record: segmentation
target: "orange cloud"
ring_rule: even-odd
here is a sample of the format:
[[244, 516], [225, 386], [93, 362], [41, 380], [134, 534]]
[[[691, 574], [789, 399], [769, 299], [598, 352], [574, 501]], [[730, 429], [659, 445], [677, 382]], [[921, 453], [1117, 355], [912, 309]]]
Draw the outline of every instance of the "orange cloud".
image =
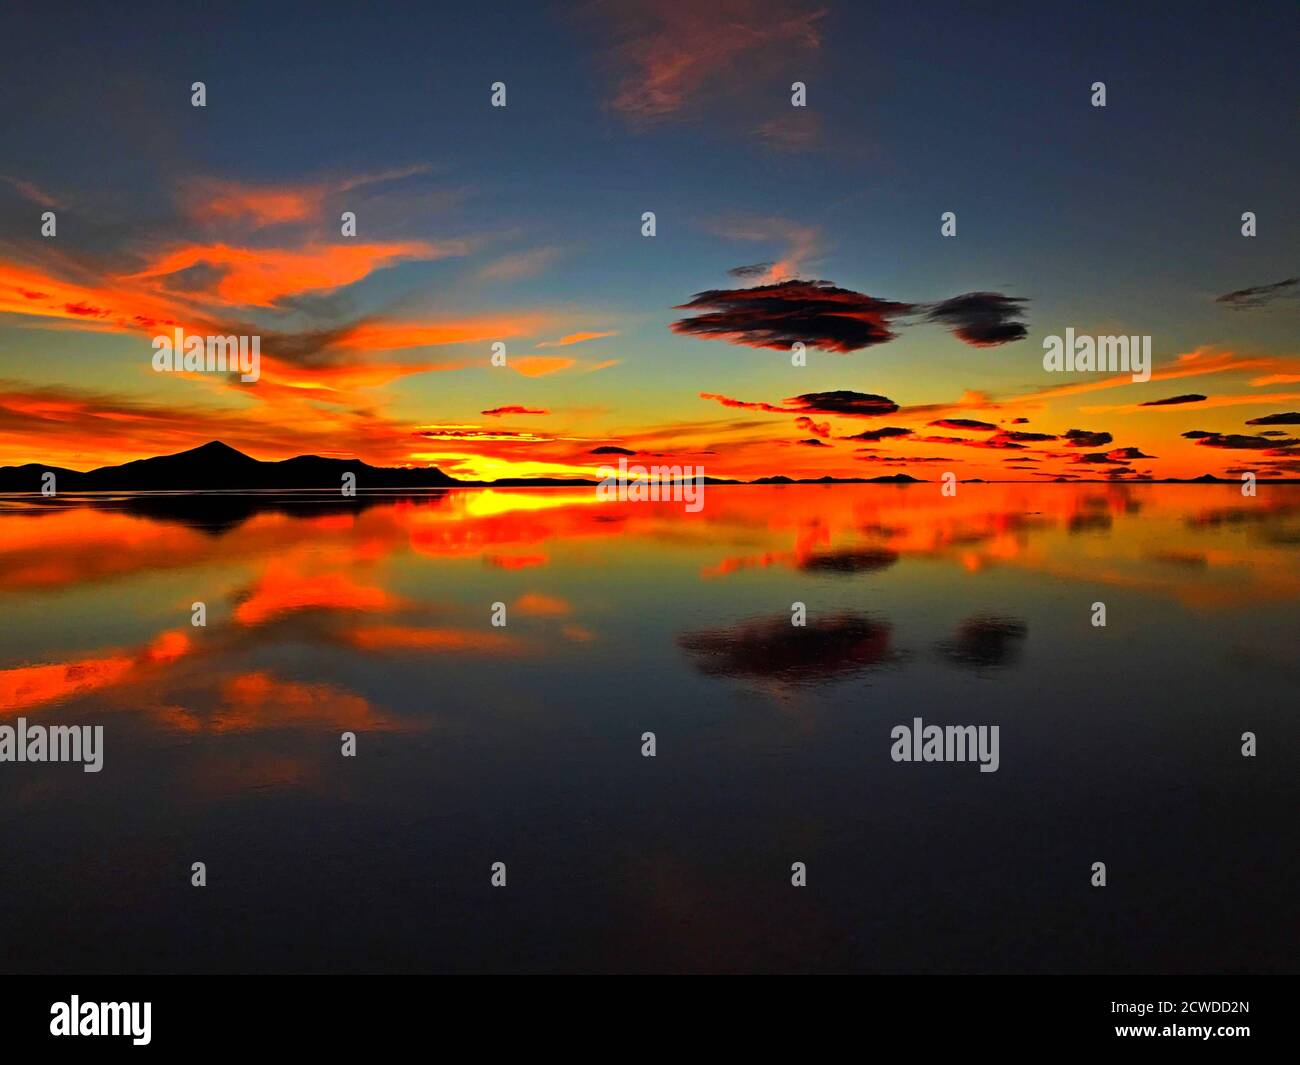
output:
[[0, 313], [14, 314], [67, 320], [80, 323], [83, 328], [117, 331], [145, 331], [179, 324], [186, 311], [173, 300], [116, 284], [91, 286], [60, 281], [44, 271], [14, 263], [0, 263]]
[[[339, 347], [369, 351], [379, 351], [497, 340], [530, 333], [545, 321], [545, 317], [539, 314], [508, 317], [486, 316], [429, 323], [373, 322], [362, 323], [344, 333], [337, 341]], [[511, 365], [523, 360], [507, 359]]]
[[201, 185], [189, 199], [190, 215], [200, 221], [248, 219], [258, 225], [278, 224], [305, 220], [319, 212], [325, 193], [324, 186], [305, 186], [294, 188], [250, 186], [232, 182], [208, 182]]
[[436, 245], [422, 240], [380, 243], [309, 244], [295, 249], [233, 247], [225, 244], [194, 245], [165, 253], [150, 263], [145, 269], [120, 280], [137, 281], [164, 278], [199, 265], [219, 268], [220, 277], [209, 296], [229, 305], [272, 307], [285, 297], [311, 292], [327, 292], [355, 283], [376, 270], [407, 260], [431, 260], [465, 253], [465, 245], [456, 243]]
[[547, 348], [561, 347], [592, 340], [619, 335], [615, 332], [611, 331], [597, 332], [590, 331], [586, 332], [578, 332], [566, 335], [557, 340], [538, 343], [536, 347], [540, 349]]
[[[389, 361], [301, 366], [263, 355], [261, 362], [261, 375], [254, 397], [265, 402], [284, 390], [306, 393], [305, 397], [325, 402], [348, 403], [358, 401], [353, 392], [381, 386], [404, 377], [430, 372], [443, 372], [464, 369], [472, 364], [465, 359], [434, 362], [402, 363]], [[208, 380], [203, 374], [187, 375], [193, 379]]]
[[525, 377], [540, 377], [565, 370], [575, 365], [576, 360], [571, 358], [544, 356], [525, 356], [509, 359], [507, 364]]
[[391, 181], [429, 171], [429, 166], [422, 164], [374, 174], [291, 186], [253, 185], [234, 181], [206, 178], [192, 178], [180, 196], [190, 217], [201, 222], [249, 222], [256, 226], [303, 222], [320, 216], [326, 198], [372, 184]]

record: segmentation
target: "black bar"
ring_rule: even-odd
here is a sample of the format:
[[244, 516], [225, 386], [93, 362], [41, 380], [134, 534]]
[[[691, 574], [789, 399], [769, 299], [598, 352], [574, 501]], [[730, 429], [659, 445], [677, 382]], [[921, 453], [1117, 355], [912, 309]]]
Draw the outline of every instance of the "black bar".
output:
[[[828, 984], [755, 977], [720, 989], [660, 981], [570, 980], [561, 986], [524, 978], [463, 980], [429, 977], [160, 976], [80, 977], [10, 978], [0, 1002], [0, 1025], [6, 1050], [151, 1053], [158, 1057], [184, 1053], [295, 1051], [396, 1053], [405, 1048], [494, 1056], [518, 1042], [532, 1054], [587, 1049], [608, 1058], [653, 1050], [676, 1054], [713, 1045], [819, 1055], [840, 1040], [856, 1054], [890, 1048], [923, 1056], [941, 1048], [981, 1055], [1014, 1050], [1052, 1052], [1129, 1047], [1138, 1054], [1203, 1048], [1238, 1059], [1260, 1049], [1295, 1050], [1296, 1022], [1288, 984], [1262, 977], [1006, 977], [872, 976]], [[51, 1035], [52, 1005], [78, 1003], [150, 1003], [149, 1043], [136, 1046], [131, 1036]], [[1117, 1034], [1117, 1029], [1212, 1028], [1215, 1034]], [[1229, 1036], [1222, 1029], [1248, 1029]]]

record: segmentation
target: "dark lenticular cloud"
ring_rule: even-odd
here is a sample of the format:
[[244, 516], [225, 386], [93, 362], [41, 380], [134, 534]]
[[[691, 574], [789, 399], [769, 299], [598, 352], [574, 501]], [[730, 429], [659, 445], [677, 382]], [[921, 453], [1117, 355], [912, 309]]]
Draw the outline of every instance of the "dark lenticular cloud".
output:
[[1185, 394], [1157, 400], [1143, 402], [1138, 405], [1146, 407], [1154, 406], [1177, 405], [1206, 401], [1207, 396], [1199, 394]]
[[699, 313], [672, 323], [674, 332], [761, 348], [788, 350], [796, 342], [825, 350], [846, 353], [894, 340], [891, 321], [912, 311], [914, 305], [882, 300], [821, 281], [792, 280], [749, 288], [710, 290], [696, 294], [691, 301], [676, 308]]
[[898, 405], [887, 397], [844, 390], [809, 394], [786, 398], [781, 406], [762, 401], [747, 401], [712, 393], [699, 393], [700, 398], [716, 401], [730, 408], [762, 411], [770, 413], [803, 415], [830, 414], [849, 416], [873, 417], [895, 412], [899, 409]]
[[988, 292], [974, 292], [950, 298], [932, 306], [926, 312], [926, 320], [944, 324], [962, 341], [973, 346], [984, 347], [995, 346], [1024, 339], [1027, 334], [1027, 327], [1020, 320], [1025, 299]]
[[1138, 447], [1123, 447], [1114, 449], [1104, 453], [1091, 453], [1082, 455], [1074, 459], [1074, 463], [1107, 464], [1121, 466], [1132, 460], [1141, 459], [1153, 459], [1157, 457], [1143, 453]]
[[1070, 429], [1063, 436], [1066, 442], [1066, 446], [1083, 448], [1092, 447], [1099, 447], [1113, 442], [1113, 436], [1109, 432], [1101, 431], [1097, 432], [1075, 429]]
[[509, 405], [481, 411], [481, 415], [497, 417], [508, 415], [542, 415], [549, 414], [549, 410], [538, 408], [530, 408], [519, 405]]
[[1300, 425], [1300, 412], [1285, 412], [1247, 420], [1246, 425]]
[[1300, 440], [1294, 440], [1235, 434], [1222, 434], [1206, 431], [1194, 430], [1181, 434], [1186, 438], [1196, 439], [1198, 445], [1217, 448], [1246, 450], [1272, 448], [1287, 448], [1300, 443]]
[[1016, 430], [1003, 430], [998, 433], [999, 438], [1015, 441], [1030, 442], [1052, 441], [1058, 439], [1056, 435]]
[[[920, 312], [926, 321], [942, 323], [963, 342], [978, 347], [995, 346], [1023, 339], [1028, 331], [1020, 319], [1026, 299], [988, 292], [972, 292], [929, 305], [890, 301], [834, 286], [830, 281], [794, 279], [746, 288], [707, 290], [676, 309], [697, 312], [672, 324], [672, 331], [754, 347], [785, 350], [798, 341], [815, 348], [844, 353], [885, 343], [895, 338], [894, 321]], [[742, 278], [760, 277], [772, 264], [755, 264], [730, 270], [731, 275]]]
[[590, 450], [588, 454], [599, 455], [613, 454], [627, 456], [632, 456], [638, 453], [634, 450], [612, 445], [602, 445]]
[[1296, 286], [1300, 284], [1300, 278], [1293, 277], [1276, 283], [1242, 289], [1217, 297], [1216, 302], [1225, 304], [1235, 309], [1248, 309], [1262, 306], [1278, 298], [1296, 294]]
[[959, 419], [942, 419], [928, 423], [932, 427], [960, 430], [972, 430], [995, 431], [998, 427], [991, 423], [970, 419]]
[[896, 412], [900, 407], [887, 397], [844, 390], [826, 392], [809, 393], [789, 398], [784, 401], [791, 412], [810, 414], [828, 414], [873, 417]]
[[773, 261], [754, 264], [738, 266], [727, 271], [728, 275], [740, 279], [750, 279], [764, 276], [774, 266]]
[[887, 438], [912, 435], [913, 429], [898, 427], [884, 427], [878, 429], [866, 430], [860, 433], [846, 437], [844, 439], [874, 442]]

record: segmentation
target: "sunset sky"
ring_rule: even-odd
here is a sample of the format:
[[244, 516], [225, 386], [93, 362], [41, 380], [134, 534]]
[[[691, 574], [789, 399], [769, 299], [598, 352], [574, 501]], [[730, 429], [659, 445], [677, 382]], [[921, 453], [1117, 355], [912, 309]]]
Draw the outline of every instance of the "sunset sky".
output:
[[[937, 475], [1007, 479], [1300, 475], [1300, 369], [1294, 21], [1283, 4], [1160, 16], [1101, 8], [917, 11], [912, 5], [664, 2], [475, 5], [455, 13], [369, 10], [364, 21], [322, 5], [201, 15], [161, 7], [0, 15], [5, 134], [0, 151], [0, 466], [35, 462], [82, 469], [223, 441], [264, 460], [315, 452], [387, 465], [434, 465], [459, 478], [590, 475], [623, 452], [634, 462], [698, 464], [713, 477]], [[153, 372], [151, 338], [173, 330], [262, 336], [261, 380]], [[1153, 376], [1045, 373], [1042, 339], [1066, 332], [1152, 336]], [[809, 345], [807, 366], [791, 366], [791, 341]], [[791, 82], [807, 83], [807, 107], [791, 107]], [[342, 212], [356, 212], [357, 236], [340, 235]], [[207, 107], [191, 106], [192, 82], [206, 83]], [[495, 341], [507, 344], [507, 367], [489, 364]], [[957, 214], [957, 236], [939, 235], [945, 211]], [[44, 211], [56, 212], [57, 236], [41, 237]], [[506, 83], [507, 107], [489, 105], [496, 81]], [[641, 236], [644, 211], [656, 212], [657, 235]], [[1095, 81], [1106, 83], [1107, 107], [1090, 104]], [[1256, 213], [1258, 236], [1241, 235], [1245, 211]]]

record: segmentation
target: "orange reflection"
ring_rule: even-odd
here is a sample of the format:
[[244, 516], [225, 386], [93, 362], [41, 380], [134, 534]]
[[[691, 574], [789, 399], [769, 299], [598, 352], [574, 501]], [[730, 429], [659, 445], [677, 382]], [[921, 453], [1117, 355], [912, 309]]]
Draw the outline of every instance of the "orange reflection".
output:
[[66, 663], [18, 667], [0, 671], [0, 711], [22, 711], [68, 698], [82, 695], [126, 681], [132, 673], [151, 665], [171, 662], [187, 653], [192, 645], [184, 632], [170, 631], [162, 634], [148, 647], [134, 654], [119, 651]]
[[394, 727], [389, 720], [374, 710], [365, 698], [325, 684], [307, 684], [281, 680], [265, 672], [252, 672], [233, 677], [222, 684], [224, 706], [210, 719], [209, 728], [217, 733], [271, 728], [324, 727], [333, 729], [374, 730]]
[[500, 653], [518, 647], [517, 643], [509, 637], [482, 632], [442, 628], [426, 628], [392, 625], [378, 625], [348, 629], [343, 636], [354, 648], [372, 651], [399, 650], [415, 650], [447, 652]]
[[380, 587], [363, 585], [344, 573], [336, 572], [305, 574], [291, 566], [272, 561], [249, 596], [234, 611], [235, 620], [246, 625], [256, 625], [291, 612], [315, 609], [330, 610], [385, 611], [394, 609], [401, 601]]
[[[1243, 497], [1233, 485], [963, 485], [949, 498], [936, 485], [880, 486], [710, 487], [699, 515], [671, 503], [599, 503], [593, 490], [488, 490], [356, 499], [60, 499], [0, 508], [0, 597], [52, 621], [52, 632], [84, 634], [84, 646], [49, 652], [36, 636], [14, 640], [0, 661], [0, 710], [11, 713], [92, 697], [95, 707], [148, 715], [164, 728], [232, 733], [257, 728], [394, 727], [395, 717], [373, 708], [370, 693], [323, 682], [278, 679], [260, 655], [316, 656], [302, 668], [318, 669], [397, 651], [385, 667], [400, 671], [393, 690], [375, 699], [380, 706], [407, 689], [399, 674], [423, 654], [460, 664], [495, 657], [544, 662], [544, 652], [609, 638], [597, 621], [645, 609], [646, 586], [635, 579], [652, 568], [661, 610], [697, 594], [700, 581], [745, 584], [774, 578], [803, 582], [962, 581], [1000, 569], [1016, 572], [1027, 588], [1046, 582], [1123, 588], [1201, 612], [1233, 611], [1300, 600], [1300, 487], [1261, 485], [1259, 497]], [[528, 621], [527, 640], [491, 627], [485, 605], [500, 600]], [[208, 604], [207, 629], [188, 627], [192, 601]], [[152, 639], [115, 636], [161, 616]], [[536, 588], [534, 567], [546, 566], [547, 591]]]

